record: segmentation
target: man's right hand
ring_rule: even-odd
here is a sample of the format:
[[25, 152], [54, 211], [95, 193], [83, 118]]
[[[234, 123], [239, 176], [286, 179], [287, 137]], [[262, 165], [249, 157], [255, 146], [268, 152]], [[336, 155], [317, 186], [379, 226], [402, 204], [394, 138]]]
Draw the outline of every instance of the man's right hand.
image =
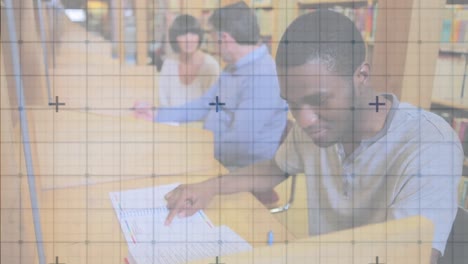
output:
[[170, 225], [175, 216], [182, 217], [186, 217], [190, 216], [194, 214], [199, 210], [206, 208], [209, 203], [215, 195], [215, 190], [203, 183], [191, 184], [187, 185], [183, 184], [179, 186], [175, 189], [167, 194], [165, 198], [167, 202], [167, 208], [170, 210], [165, 222], [165, 225]]
[[135, 102], [134, 107], [134, 116], [137, 118], [143, 119], [149, 121], [153, 121], [154, 117], [154, 113], [153, 108], [150, 103], [142, 101], [138, 101], [140, 102]]
[[[274, 161], [270, 160], [257, 163], [248, 167], [243, 168], [227, 175], [212, 178], [206, 181], [194, 184], [185, 185], [181, 185], [166, 195], [167, 205], [169, 212], [165, 222], [166, 226], [170, 224], [175, 216], [186, 217], [195, 214], [198, 210], [206, 208], [215, 195], [224, 195], [242, 192], [250, 192], [259, 193], [272, 190], [277, 185], [287, 178]], [[267, 177], [253, 177], [254, 172], [260, 175], [270, 175]]]

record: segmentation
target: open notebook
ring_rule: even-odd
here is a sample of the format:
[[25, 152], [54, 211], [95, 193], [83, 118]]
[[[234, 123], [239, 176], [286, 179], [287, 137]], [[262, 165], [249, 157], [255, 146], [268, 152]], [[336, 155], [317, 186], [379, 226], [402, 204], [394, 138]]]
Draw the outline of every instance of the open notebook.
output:
[[251, 250], [252, 246], [227, 226], [215, 226], [201, 209], [193, 216], [186, 218], [175, 218], [170, 226], [165, 226], [164, 221], [168, 214], [168, 210], [165, 205], [164, 195], [179, 185], [172, 184], [163, 186], [109, 193], [110, 197], [117, 214], [122, 230], [127, 241], [130, 255], [135, 264], [176, 264], [206, 258], [227, 255]]

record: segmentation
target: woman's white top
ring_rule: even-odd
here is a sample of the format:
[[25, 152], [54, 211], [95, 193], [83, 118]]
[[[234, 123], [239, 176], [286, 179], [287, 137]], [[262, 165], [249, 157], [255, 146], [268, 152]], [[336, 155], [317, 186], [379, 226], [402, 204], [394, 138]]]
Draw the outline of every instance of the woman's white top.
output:
[[190, 101], [191, 101], [200, 97], [213, 85], [218, 78], [220, 73], [220, 67], [217, 61], [211, 56], [207, 54], [204, 54], [203, 64], [199, 70], [195, 79], [191, 83], [187, 85], [181, 82], [179, 70], [179, 61], [172, 58], [168, 58], [165, 60], [160, 73], [159, 82], [159, 107], [170, 107], [183, 105]]

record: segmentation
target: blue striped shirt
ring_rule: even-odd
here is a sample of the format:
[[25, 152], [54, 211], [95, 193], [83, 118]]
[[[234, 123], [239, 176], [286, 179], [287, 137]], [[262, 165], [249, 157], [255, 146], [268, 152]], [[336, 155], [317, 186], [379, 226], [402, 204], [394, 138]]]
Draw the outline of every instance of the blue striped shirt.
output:
[[[278, 147], [281, 136], [286, 126], [287, 112], [286, 102], [280, 98], [280, 93], [275, 64], [273, 59], [270, 55], [266, 46], [262, 45], [241, 59], [236, 63], [227, 67], [221, 74], [216, 84], [200, 98], [178, 107], [159, 109], [158, 114], [155, 118], [155, 122], [187, 122], [204, 120], [204, 128], [213, 132], [215, 147], [215, 157], [227, 168], [248, 166], [259, 161], [272, 159]], [[219, 103], [224, 103], [217, 108], [214, 104], [217, 96]]]

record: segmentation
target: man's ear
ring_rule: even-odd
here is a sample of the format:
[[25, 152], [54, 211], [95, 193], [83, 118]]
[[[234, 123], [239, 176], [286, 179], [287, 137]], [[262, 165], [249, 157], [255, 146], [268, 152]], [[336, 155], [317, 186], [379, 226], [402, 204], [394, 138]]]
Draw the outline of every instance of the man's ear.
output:
[[353, 79], [354, 84], [355, 92], [357, 95], [361, 95], [367, 92], [368, 85], [369, 81], [370, 71], [370, 67], [369, 63], [365, 62], [364, 62], [357, 68], [354, 74]]
[[370, 64], [367, 62], [363, 62], [360, 67], [359, 66], [355, 73], [355, 76], [357, 79], [358, 84], [362, 85], [366, 85], [368, 82], [370, 75]]

